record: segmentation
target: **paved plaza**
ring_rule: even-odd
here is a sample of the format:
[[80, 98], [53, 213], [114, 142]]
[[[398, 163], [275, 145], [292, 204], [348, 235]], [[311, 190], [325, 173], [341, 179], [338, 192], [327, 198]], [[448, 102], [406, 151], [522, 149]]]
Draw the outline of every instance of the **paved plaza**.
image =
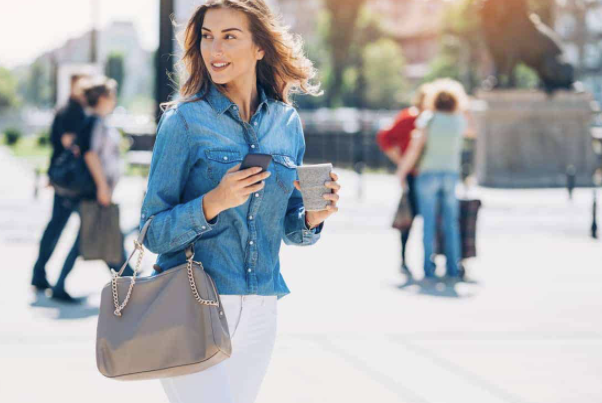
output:
[[[353, 171], [338, 170], [342, 187], [339, 213], [327, 221], [321, 241], [308, 249], [282, 245], [281, 262], [283, 273], [293, 293], [279, 302], [279, 334], [274, 356], [257, 403], [503, 403], [602, 403], [602, 242], [589, 238], [592, 191], [578, 188], [570, 202], [565, 190], [473, 190], [483, 201], [478, 230], [479, 257], [468, 263], [468, 280], [459, 284], [422, 282], [421, 224], [418, 219], [409, 250], [413, 280], [400, 274], [399, 234], [389, 226], [400, 193], [394, 176], [368, 173], [360, 180]], [[37, 199], [33, 199], [34, 177], [29, 167], [0, 147], [0, 255], [3, 263], [0, 287], [0, 403], [60, 402], [65, 403], [167, 402], [157, 381], [119, 382], [103, 378], [96, 369], [94, 345], [100, 290], [111, 278], [103, 263], [78, 261], [66, 287], [75, 296], [87, 296], [85, 305], [65, 306], [33, 293], [28, 286], [39, 240], [51, 211], [52, 189], [42, 188]], [[116, 199], [121, 203], [123, 229], [133, 229], [137, 224], [145, 180], [127, 177], [117, 189]], [[78, 230], [78, 218], [73, 216], [47, 269], [53, 283]], [[144, 257], [145, 267], [150, 268], [155, 258], [149, 253]]]

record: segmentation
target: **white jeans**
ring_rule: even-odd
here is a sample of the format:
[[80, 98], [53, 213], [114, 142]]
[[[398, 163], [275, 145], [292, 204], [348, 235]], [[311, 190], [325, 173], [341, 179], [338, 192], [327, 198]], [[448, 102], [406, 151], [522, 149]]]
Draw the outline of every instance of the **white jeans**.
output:
[[224, 295], [220, 297], [225, 311], [232, 342], [232, 353], [231, 357], [212, 367], [202, 372], [182, 376], [160, 379], [170, 403], [254, 403], [270, 361], [275, 341], [277, 324], [277, 296], [239, 295]]

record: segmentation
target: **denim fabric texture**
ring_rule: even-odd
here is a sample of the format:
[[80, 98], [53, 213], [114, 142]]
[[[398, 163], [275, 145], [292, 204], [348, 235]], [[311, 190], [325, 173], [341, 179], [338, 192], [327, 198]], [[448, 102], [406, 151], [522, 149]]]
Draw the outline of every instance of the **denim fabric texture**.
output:
[[[302, 163], [306, 147], [300, 118], [293, 106], [268, 98], [262, 89], [258, 87], [260, 104], [248, 124], [241, 119], [237, 106], [212, 85], [207, 94], [192, 102], [182, 102], [165, 112], [160, 121], [150, 169], [147, 192], [142, 206], [140, 227], [153, 216], [144, 244], [150, 251], [158, 254], [157, 265], [165, 271], [185, 262], [185, 247], [194, 243], [195, 260], [200, 261], [214, 280], [221, 295], [242, 295], [285, 296], [289, 290], [280, 272], [279, 251], [283, 240], [286, 245], [310, 246], [318, 241], [323, 224], [311, 230], [305, 225], [305, 211], [300, 192], [294, 188], [293, 181], [297, 179], [296, 167]], [[218, 186], [228, 169], [240, 163], [247, 153], [263, 153], [272, 155], [273, 159], [268, 169], [272, 175], [265, 180], [265, 188], [251, 195], [243, 205], [222, 212], [210, 222], [205, 218], [202, 206], [204, 195]]]
[[454, 172], [436, 172], [421, 173], [416, 178], [415, 188], [417, 192], [417, 199], [419, 207], [419, 211], [423, 218], [424, 224], [424, 250], [425, 254], [424, 263], [425, 277], [433, 277], [436, 268], [434, 260], [437, 216], [441, 212], [443, 220], [443, 228], [445, 240], [446, 272], [448, 276], [457, 276], [459, 272], [459, 264], [461, 257], [461, 244], [459, 224], [459, 202], [455, 193], [456, 187], [460, 176]]

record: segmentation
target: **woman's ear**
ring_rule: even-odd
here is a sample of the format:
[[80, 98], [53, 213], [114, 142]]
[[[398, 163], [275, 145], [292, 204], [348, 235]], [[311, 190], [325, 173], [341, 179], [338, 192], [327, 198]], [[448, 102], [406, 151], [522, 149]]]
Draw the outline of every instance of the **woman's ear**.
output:
[[256, 58], [258, 61], [263, 59], [265, 55], [265, 51], [263, 49], [259, 48], [257, 48], [256, 51]]

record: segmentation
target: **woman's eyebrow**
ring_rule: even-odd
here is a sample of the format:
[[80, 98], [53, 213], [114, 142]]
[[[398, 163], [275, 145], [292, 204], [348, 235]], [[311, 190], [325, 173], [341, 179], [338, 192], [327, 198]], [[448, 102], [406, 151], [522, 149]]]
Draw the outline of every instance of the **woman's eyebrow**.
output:
[[[238, 31], [242, 33], [243, 31], [241, 29], [237, 28], [230, 28], [222, 30], [222, 34], [223, 33], [231, 31]], [[202, 30], [207, 30], [205, 31], [211, 32], [211, 30], [205, 27], [202, 27]]]

